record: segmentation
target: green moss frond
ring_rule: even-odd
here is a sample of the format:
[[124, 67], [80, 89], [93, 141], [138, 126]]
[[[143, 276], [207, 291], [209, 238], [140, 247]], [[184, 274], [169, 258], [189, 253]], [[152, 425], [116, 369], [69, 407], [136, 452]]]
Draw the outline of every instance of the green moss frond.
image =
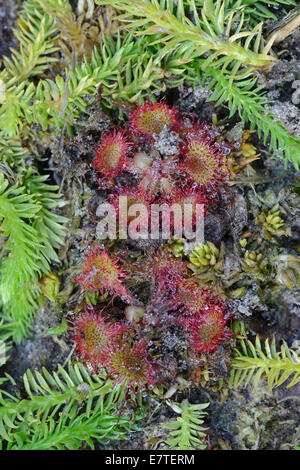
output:
[[106, 439], [126, 439], [126, 433], [136, 428], [135, 423], [130, 423], [129, 418], [121, 416], [119, 420], [116, 414], [116, 406], [122, 402], [124, 396], [121, 387], [112, 387], [111, 381], [102, 376], [90, 375], [81, 363], [66, 369], [59, 365], [58, 371], [51, 374], [44, 368], [42, 374], [38, 372], [32, 373], [28, 370], [24, 376], [24, 387], [28, 396], [28, 399], [20, 399], [0, 389], [0, 438], [2, 442], [2, 447], [9, 450], [16, 449], [22, 449], [26, 450], [37, 449], [44, 450], [49, 449], [78, 449], [84, 440], [93, 448], [93, 437], [102, 442]]
[[276, 350], [275, 338], [273, 338], [270, 345], [268, 339], [266, 340], [263, 348], [258, 335], [255, 341], [255, 346], [250, 340], [241, 340], [241, 351], [236, 350], [236, 356], [232, 358], [232, 369], [230, 381], [230, 387], [236, 388], [242, 385], [246, 387], [253, 377], [254, 387], [257, 387], [262, 376], [266, 376], [269, 387], [277, 387], [289, 380], [285, 387], [289, 388], [297, 384], [300, 380], [300, 360], [295, 351], [288, 347], [285, 341], [281, 346], [280, 351]]
[[[285, 11], [283, 7], [288, 6], [286, 7], [298, 5], [295, 0], [271, 0], [273, 1], [265, 0], [228, 0], [227, 8], [237, 8], [241, 6], [245, 6], [245, 13], [247, 21], [252, 24], [256, 21], [263, 21], [267, 19], [271, 19], [276, 20], [277, 18], [275, 14], [271, 11], [270, 6], [276, 7], [280, 8], [281, 11]], [[199, 0], [199, 2], [203, 2], [203, 0]]]
[[20, 173], [26, 172], [26, 163], [29, 164], [33, 159], [32, 155], [26, 147], [23, 147], [18, 139], [14, 139], [6, 138], [2, 136], [0, 139], [0, 161], [2, 165], [6, 165], [10, 168], [9, 172], [12, 176], [13, 180]]
[[[62, 129], [65, 125], [70, 132], [72, 125], [79, 113], [85, 113], [88, 104], [92, 102], [99, 89], [103, 98], [109, 107], [115, 102], [127, 101], [133, 102], [151, 94], [151, 89], [160, 88], [159, 80], [164, 77], [164, 72], [160, 66], [160, 61], [152, 56], [152, 52], [147, 48], [148, 43], [144, 38], [134, 43], [132, 34], [121, 39], [120, 34], [115, 41], [110, 38], [105, 39], [100, 49], [95, 49], [90, 61], [84, 60], [82, 64], [78, 64], [74, 70], [68, 68], [63, 75], [57, 75], [55, 80], [51, 79], [40, 80], [36, 88], [32, 84], [15, 95], [17, 90], [7, 95], [5, 103], [0, 111], [0, 119], [4, 135], [11, 137], [17, 134], [23, 126], [34, 123], [39, 124], [44, 131], [50, 128]], [[9, 112], [13, 114], [7, 122]]]
[[[205, 0], [200, 16], [194, 0], [179, 0], [176, 4], [171, 0], [147, 0], [143, 1], [137, 0], [109, 0], [109, 4], [124, 12], [119, 18], [125, 22], [127, 29], [133, 30], [136, 34], [149, 35], [160, 34], [165, 45], [165, 51], [169, 52], [185, 42], [195, 49], [202, 55], [209, 53], [209, 58], [205, 60], [202, 66], [204, 68], [213, 61], [218, 59], [220, 65], [233, 61], [239, 61], [241, 65], [257, 67], [267, 66], [275, 59], [267, 54], [271, 44], [267, 44], [260, 53], [255, 45], [260, 44], [261, 25], [257, 25], [252, 31], [242, 30], [243, 18], [240, 19], [240, 23], [235, 31], [231, 33], [232, 26], [236, 18], [235, 11], [225, 16], [225, 2], [221, 0], [214, 2], [210, 0]], [[189, 20], [188, 12], [193, 12], [193, 21]], [[255, 43], [253, 51], [249, 46], [251, 41]], [[245, 38], [243, 46], [240, 42]], [[98, 4], [105, 4], [99, 0]]]
[[[270, 6], [277, 7], [284, 11], [284, 7], [294, 6], [298, 3], [294, 0], [271, 0], [273, 1], [265, 0], [226, 0], [225, 5], [225, 10], [232, 11], [232, 9], [237, 9], [243, 7], [245, 15], [245, 22], [252, 25], [257, 23], [259, 21], [263, 21], [267, 19], [271, 19], [276, 20], [277, 18], [275, 14], [271, 11]], [[203, 7], [205, 0], [195, 0], [195, 5], [199, 8]], [[184, 0], [184, 3], [188, 3], [188, 0]]]
[[209, 406], [209, 403], [201, 404], [190, 404], [186, 399], [180, 404], [169, 404], [173, 410], [180, 415], [177, 419], [164, 425], [166, 429], [171, 430], [170, 434], [172, 438], [166, 441], [171, 450], [182, 450], [205, 449], [206, 445], [204, 441], [206, 428], [202, 426], [203, 422], [203, 418], [207, 413], [202, 411]]
[[211, 79], [208, 88], [213, 89], [213, 93], [209, 99], [211, 101], [215, 101], [217, 106], [227, 101], [231, 118], [236, 111], [244, 122], [250, 122], [250, 128], [256, 130], [259, 136], [262, 137], [265, 145], [269, 140], [269, 145], [270, 151], [285, 157], [287, 163], [291, 160], [298, 171], [300, 166], [300, 140], [290, 135], [282, 125], [270, 114], [265, 112], [264, 106], [267, 102], [262, 93], [262, 88], [255, 88], [256, 82], [256, 78], [248, 76], [234, 81], [230, 72], [221, 74], [213, 68], [209, 68], [204, 75]]
[[36, 175], [31, 168], [17, 184], [10, 185], [4, 174], [0, 172], [0, 232], [5, 241], [2, 254], [6, 255], [2, 260], [0, 266], [0, 296], [5, 318], [9, 323], [6, 327], [11, 330], [11, 334], [14, 341], [19, 342], [28, 333], [35, 310], [37, 306], [36, 299], [40, 291], [37, 283], [41, 275], [50, 271], [50, 262], [59, 262], [55, 249], [62, 244], [65, 231], [62, 225], [67, 220], [51, 211], [55, 208], [64, 205], [59, 196], [56, 192], [58, 188], [45, 183], [47, 177]]
[[34, 0], [35, 1], [25, 2], [17, 21], [17, 28], [14, 29], [14, 34], [20, 45], [19, 50], [12, 49], [10, 58], [4, 56], [3, 61], [5, 67], [5, 71], [1, 76], [6, 78], [6, 83], [7, 87], [18, 84], [30, 77], [40, 75], [54, 62], [58, 59], [50, 56], [59, 49], [53, 45], [58, 36], [58, 32], [52, 17], [48, 15], [38, 7], [38, 2]]

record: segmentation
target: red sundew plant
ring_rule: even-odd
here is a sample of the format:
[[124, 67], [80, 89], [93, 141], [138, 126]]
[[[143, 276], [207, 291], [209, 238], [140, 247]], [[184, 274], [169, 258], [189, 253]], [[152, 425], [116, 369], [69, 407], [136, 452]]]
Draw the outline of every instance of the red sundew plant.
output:
[[[195, 120], [180, 116], [178, 112], [163, 102], [159, 102], [152, 104], [147, 102], [137, 107], [135, 111], [131, 114], [129, 124], [126, 129], [107, 133], [103, 138], [95, 156], [94, 167], [100, 172], [99, 186], [104, 188], [116, 177], [126, 171], [138, 195], [154, 203], [163, 204], [184, 203], [182, 192], [190, 192], [186, 197], [197, 203], [208, 203], [216, 198], [218, 189], [226, 180], [229, 172], [227, 158], [230, 148], [221, 138], [216, 127], [208, 123], [199, 124]], [[121, 178], [116, 186], [110, 186], [117, 196], [120, 192], [127, 193], [130, 198], [133, 194], [133, 189], [123, 185]], [[166, 125], [170, 131], [160, 136]], [[139, 138], [140, 134], [146, 138]]]
[[94, 168], [107, 178], [114, 178], [120, 174], [126, 167], [127, 155], [131, 146], [122, 130], [114, 131], [106, 133], [103, 137], [95, 155], [94, 162]]
[[156, 381], [156, 377], [157, 369], [153, 360], [149, 355], [149, 347], [147, 341], [143, 339], [136, 339], [127, 337], [126, 341], [122, 340], [118, 343], [114, 343], [112, 350], [106, 364], [106, 368], [109, 375], [115, 378], [116, 382], [125, 387], [127, 391], [129, 391], [136, 393], [145, 388], [153, 386]]
[[180, 188], [177, 188], [176, 192], [173, 197], [172, 202], [184, 206], [184, 204], [190, 204], [195, 208], [197, 204], [203, 204], [205, 207], [207, 204], [207, 199], [205, 193], [202, 191], [198, 191], [194, 188], [185, 188], [184, 190]]
[[182, 325], [186, 333], [188, 339], [193, 350], [198, 353], [208, 353], [213, 352], [220, 343], [233, 335], [230, 330], [226, 325], [227, 319], [225, 317], [224, 306], [220, 303], [216, 304], [207, 304], [205, 308], [193, 316], [185, 317], [181, 317], [179, 321]]
[[175, 110], [170, 108], [167, 104], [161, 102], [157, 102], [153, 104], [147, 102], [137, 108], [131, 115], [130, 120], [130, 126], [133, 132], [140, 134], [146, 135], [151, 137], [155, 134], [159, 134], [163, 129], [165, 125], [171, 128], [175, 124], [177, 120], [177, 114]]
[[201, 310], [208, 302], [210, 298], [210, 292], [200, 287], [197, 281], [193, 279], [179, 278], [175, 280], [174, 287], [170, 296], [174, 307], [179, 310], [179, 311], [188, 315], [194, 315], [201, 311]]
[[[199, 224], [199, 217], [204, 217], [207, 207], [208, 203], [208, 199], [203, 191], [198, 191], [191, 187], [184, 189], [177, 189], [172, 198], [172, 204], [178, 204], [182, 211], [183, 215], [189, 205], [191, 209], [191, 227], [195, 228], [197, 221]], [[183, 227], [179, 220], [180, 225], [176, 224], [176, 220], [175, 219], [173, 227], [175, 231], [179, 230]], [[197, 216], [197, 208], [200, 204], [203, 208], [203, 212], [200, 212]]]
[[136, 392], [147, 387], [151, 387], [155, 383], [156, 371], [155, 363], [151, 358], [149, 354], [149, 347], [147, 341], [143, 339], [136, 339], [134, 331], [122, 322], [114, 323], [110, 321], [107, 317], [102, 316], [102, 312], [96, 315], [95, 310], [91, 308], [78, 315], [74, 322], [73, 332], [72, 337], [76, 345], [79, 357], [86, 363], [92, 366], [94, 372], [98, 373], [102, 371], [106, 372], [108, 376], [114, 379], [116, 383], [121, 384], [127, 391]]
[[[131, 236], [130, 230], [133, 229], [138, 234], [145, 234], [145, 237], [148, 236], [148, 232], [151, 218], [150, 216], [151, 212], [151, 199], [148, 193], [143, 191], [138, 188], [126, 188], [121, 189], [110, 197], [109, 201], [113, 205], [119, 224], [119, 230], [122, 223], [122, 230], [127, 230], [127, 226], [129, 236]], [[126, 196], [126, 200], [120, 205], [120, 197], [123, 197]], [[128, 224], [134, 224], [134, 228], [133, 226]]]
[[123, 324], [109, 322], [108, 318], [104, 317], [100, 311], [97, 315], [93, 308], [86, 308], [84, 312], [81, 313], [75, 318], [74, 323], [72, 338], [74, 340], [78, 354], [84, 361], [91, 364], [95, 372], [107, 361], [107, 358], [110, 354], [112, 342], [115, 341], [125, 333], [129, 329]]
[[159, 249], [156, 254], [150, 254], [145, 258], [140, 259], [135, 267], [137, 272], [143, 277], [150, 280], [153, 289], [156, 288], [163, 289], [169, 288], [174, 285], [175, 280], [188, 274], [188, 270], [186, 264], [178, 259], [174, 258], [167, 250]]
[[184, 145], [184, 158], [179, 166], [189, 177], [192, 184], [195, 183], [201, 188], [213, 189], [225, 179], [228, 173], [225, 156], [231, 150], [226, 146], [222, 147], [209, 133], [208, 128], [202, 129], [201, 126], [196, 126], [196, 129], [191, 130], [187, 135], [187, 141]]
[[[157, 240], [164, 234], [164, 222], [170, 218], [172, 233], [180, 229], [176, 224], [183, 223], [170, 212], [162, 217], [162, 206], [177, 204], [181, 209], [180, 213], [184, 216], [187, 203], [192, 210], [191, 223], [193, 228], [199, 225], [195, 213], [199, 205], [206, 207], [216, 198], [219, 188], [227, 181], [229, 165], [226, 158], [230, 151], [230, 146], [223, 141], [217, 128], [209, 123], [199, 123], [195, 119], [183, 116], [163, 102], [153, 104], [146, 102], [132, 113], [128, 124], [122, 129], [106, 133], [103, 137], [94, 159], [94, 167], [99, 173], [99, 186], [103, 189], [110, 189], [108, 199], [114, 207], [119, 219], [119, 236], [121, 223], [126, 219], [126, 229], [139, 222], [141, 230], [152, 227], [151, 208], [162, 228], [158, 235]], [[190, 278], [186, 263], [175, 257], [166, 249], [160, 248], [134, 263], [128, 262], [126, 273], [118, 258], [112, 257], [96, 243], [89, 247], [84, 257], [83, 272], [76, 279], [84, 291], [98, 291], [102, 294], [108, 292], [131, 304], [137, 303], [122, 282], [125, 276], [130, 276], [132, 281], [150, 281], [149, 301], [145, 303], [145, 314], [139, 325], [141, 329], [158, 325], [164, 320], [181, 325], [192, 349], [197, 353], [209, 353], [232, 334], [226, 324], [227, 320], [224, 303], [209, 291], [202, 288], [194, 278]], [[118, 383], [134, 393], [157, 384], [157, 362], [150, 356], [150, 344], [123, 321], [113, 322], [101, 314], [97, 315], [94, 311], [86, 311], [75, 319], [73, 338], [81, 358], [93, 366], [94, 370], [103, 370]], [[129, 214], [134, 204], [142, 204], [146, 214], [141, 218], [136, 212]], [[126, 196], [126, 216], [123, 212], [121, 196]], [[144, 248], [150, 244], [139, 244]]]
[[[141, 190], [140, 188], [130, 187], [126, 187], [120, 189], [117, 193], [113, 194], [109, 200], [114, 207], [117, 215], [120, 217], [120, 199], [119, 201], [120, 196], [126, 196], [127, 200], [126, 202], [127, 206], [127, 211], [130, 212], [129, 209], [135, 204], [143, 204], [147, 210], [148, 213], [150, 213], [150, 205], [152, 200], [150, 194], [146, 191]], [[129, 222], [135, 216], [128, 214], [127, 219]]]
[[88, 250], [84, 257], [84, 263], [82, 275], [78, 276], [75, 280], [81, 285], [84, 291], [99, 291], [102, 295], [107, 291], [120, 297], [124, 300], [129, 303], [133, 301], [132, 295], [127, 290], [119, 279], [126, 276], [126, 274], [118, 264], [117, 260], [113, 260], [107, 253], [105, 249], [102, 249], [98, 244], [93, 244]]
[[138, 186], [141, 191], [146, 192], [154, 199], [156, 195], [160, 194], [161, 195], [168, 199], [172, 199], [173, 194], [175, 194], [176, 190], [174, 179], [174, 173], [176, 170], [177, 162], [173, 157], [169, 157], [167, 160], [163, 160], [160, 158], [155, 158], [152, 163], [151, 167], [150, 167], [144, 171], [143, 177]]
[[169, 277], [176, 278], [180, 276], [186, 275], [188, 272], [186, 264], [179, 260], [174, 258], [170, 253], [165, 250], [161, 250], [153, 257], [153, 265], [152, 270], [155, 277], [159, 280], [163, 281], [165, 277]]

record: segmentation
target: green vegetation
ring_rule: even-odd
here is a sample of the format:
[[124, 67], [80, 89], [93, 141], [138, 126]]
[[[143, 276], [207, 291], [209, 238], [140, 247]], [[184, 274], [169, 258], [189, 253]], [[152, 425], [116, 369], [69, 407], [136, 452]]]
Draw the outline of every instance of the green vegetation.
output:
[[165, 424], [165, 428], [169, 430], [172, 437], [166, 441], [171, 450], [191, 450], [195, 449], [202, 450], [206, 448], [205, 439], [205, 429], [202, 425], [204, 421], [202, 418], [208, 413], [202, 411], [209, 406], [209, 403], [194, 405], [190, 404], [188, 400], [184, 400], [181, 404], [170, 404], [173, 410], [180, 415], [176, 420]]
[[[27, 0], [22, 5], [15, 32], [20, 47], [12, 50], [11, 58], [4, 58], [0, 79], [1, 93], [0, 122], [1, 162], [5, 163], [4, 172], [24, 173], [32, 155], [28, 145], [34, 135], [41, 136], [46, 133], [72, 132], [72, 124], [80, 113], [86, 113], [88, 105], [101, 89], [102, 106], [107, 109], [122, 103], [133, 103], [151, 97], [155, 90], [177, 85], [184, 80], [208, 82], [208, 88], [214, 90], [210, 99], [218, 104], [227, 103], [231, 117], [237, 111], [242, 120], [249, 123], [267, 143], [269, 137], [270, 151], [281, 153], [298, 168], [300, 155], [300, 147], [297, 139], [289, 135], [283, 127], [264, 111], [265, 100], [254, 73], [257, 68], [269, 66], [275, 59], [269, 54], [271, 44], [266, 44], [261, 51], [262, 35], [262, 23], [252, 24], [258, 20], [272, 16], [263, 1], [254, 8], [253, 2], [247, 1], [244, 9], [239, 2], [218, 0], [216, 5], [210, 0], [200, 1], [188, 0], [179, 2], [150, 0], [139, 2], [112, 0], [95, 4], [111, 4], [123, 13], [120, 17], [125, 29], [113, 37], [107, 34], [103, 35], [100, 43], [85, 57], [74, 37], [83, 33], [68, 0], [51, 0], [50, 2]], [[12, 260], [3, 260], [0, 288], [3, 306], [14, 329], [17, 323], [19, 332], [14, 333], [14, 341], [20, 341], [28, 332], [39, 292], [36, 280], [49, 269], [48, 262], [56, 261], [53, 249], [58, 247], [64, 229], [56, 227], [55, 236], [47, 241], [47, 256], [44, 247], [38, 248], [38, 238], [43, 229], [43, 214], [50, 206], [40, 207], [47, 202], [45, 198], [38, 200], [39, 196], [19, 196], [26, 186], [19, 181], [7, 189], [18, 193], [19, 215], [15, 226], [17, 207], [8, 216], [4, 204], [0, 210], [0, 219], [5, 222], [1, 230], [10, 236], [4, 251], [8, 254], [12, 250]], [[22, 250], [26, 244], [29, 263], [25, 262], [11, 274], [16, 252], [20, 249], [20, 242]], [[14, 307], [10, 303], [16, 288], [21, 290], [25, 280], [28, 284], [27, 293], [21, 296]], [[67, 55], [59, 55], [59, 44], [67, 42], [71, 55], [71, 65], [63, 60]], [[62, 203], [55, 195], [55, 188], [47, 189], [53, 193], [50, 208], [61, 207]], [[39, 263], [32, 264], [32, 251], [38, 251]], [[66, 220], [53, 215], [53, 224], [62, 224]], [[39, 223], [33, 224], [31, 219], [37, 215], [39, 206]], [[38, 178], [32, 172], [27, 181]], [[49, 64], [57, 74], [52, 77]], [[291, 1], [273, 3], [291, 5]], [[196, 8], [202, 8], [201, 16]], [[19, 242], [13, 247], [16, 237]], [[189, 19], [193, 12], [193, 22]]]
[[[228, 119], [234, 117], [255, 132], [271, 152], [300, 169], [300, 141], [292, 135], [266, 111], [267, 100], [263, 89], [258, 83], [258, 74], [270, 69], [276, 62], [265, 26], [265, 21], [276, 17], [270, 5], [284, 9], [297, 4], [294, 0], [106, 0], [89, 0], [83, 9], [84, 2], [79, 1], [75, 13], [69, 0], [24, 0], [19, 8], [14, 34], [16, 41], [9, 57], [3, 57], [0, 69], [0, 367], [4, 366], [12, 343], [18, 344], [31, 334], [34, 316], [42, 301], [41, 279], [59, 268], [61, 258], [59, 253], [68, 229], [68, 220], [63, 209], [67, 203], [41, 164], [45, 158], [42, 142], [72, 136], [76, 122], [83, 115], [89, 116], [90, 106], [97, 98], [104, 113], [123, 120], [135, 105], [147, 100], [154, 101], [160, 94], [187, 81], [193, 85], [201, 84], [211, 91], [209, 101], [227, 108]], [[65, 368], [59, 365], [58, 372], [27, 372], [24, 376], [24, 394], [20, 395], [12, 377], [0, 375], [0, 449], [79, 449], [85, 444], [94, 449], [96, 440], [104, 445], [108, 440], [128, 439], [130, 432], [138, 430], [139, 410], [131, 420], [124, 406], [126, 391], [120, 386], [113, 387], [109, 377], [94, 375], [80, 363]], [[296, 352], [285, 344], [277, 351], [274, 339], [263, 346], [258, 336], [254, 344], [249, 340], [241, 339], [241, 348], [235, 350], [229, 384], [232, 388], [245, 387], [252, 381], [256, 387], [264, 376], [271, 388], [284, 384], [289, 389], [300, 381], [300, 362]], [[205, 430], [202, 426], [207, 404], [194, 405], [184, 400], [172, 408], [180, 417], [165, 425], [171, 437], [165, 442], [171, 450], [206, 449]], [[194, 265], [197, 279], [209, 281], [218, 279], [224, 263], [225, 245], [220, 250], [211, 243], [205, 251], [202, 245]], [[277, 256], [273, 263], [278, 282], [291, 289], [298, 285], [298, 257], [284, 253]], [[48, 330], [51, 335], [64, 334], [69, 326], [63, 317], [61, 326]], [[113, 19], [102, 12], [109, 7], [113, 9]], [[182, 255], [183, 247], [178, 247], [178, 257]]]
[[90, 447], [94, 448], [93, 437], [102, 443], [110, 439], [125, 439], [129, 431], [137, 429], [136, 424], [131, 422], [129, 417], [123, 416], [118, 418], [115, 413], [116, 406], [121, 403], [124, 396], [119, 386], [112, 389], [112, 383], [104, 377], [91, 375], [82, 364], [76, 364], [66, 370], [59, 365], [58, 371], [51, 374], [44, 368], [43, 373], [27, 371], [23, 379], [26, 392], [29, 398], [24, 400], [11, 395], [3, 390], [0, 395], [0, 441], [2, 448], [24, 450], [37, 450], [70, 449], [75, 450], [82, 446], [82, 441], [86, 442]]
[[275, 337], [273, 338], [270, 345], [268, 338], [265, 342], [264, 351], [259, 338], [257, 335], [254, 345], [251, 341], [242, 339], [241, 342], [241, 351], [236, 349], [236, 354], [232, 360], [232, 369], [230, 381], [230, 386], [237, 388], [242, 385], [246, 387], [253, 378], [254, 387], [257, 387], [261, 377], [267, 377], [268, 387], [277, 387], [289, 380], [285, 387], [289, 388], [297, 384], [300, 380], [300, 359], [297, 355], [294, 350], [290, 348], [283, 342], [279, 352], [276, 349]]

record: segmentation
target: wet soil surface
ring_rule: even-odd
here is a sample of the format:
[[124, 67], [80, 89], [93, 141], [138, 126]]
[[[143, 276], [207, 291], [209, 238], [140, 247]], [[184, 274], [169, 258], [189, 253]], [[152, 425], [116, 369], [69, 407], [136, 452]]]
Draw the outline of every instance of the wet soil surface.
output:
[[[286, 285], [253, 278], [253, 273], [249, 276], [243, 297], [235, 298], [232, 293], [239, 287], [240, 259], [246, 253], [233, 250], [244, 232], [254, 230], [255, 198], [258, 192], [267, 205], [267, 194], [287, 208], [284, 217], [286, 225], [290, 227], [290, 234], [279, 237], [265, 255], [272, 257], [279, 246], [282, 252], [295, 255], [299, 246], [299, 222], [300, 218], [299, 197], [294, 190], [295, 170], [291, 164], [286, 169], [282, 160], [276, 156], [269, 155], [267, 148], [254, 134], [251, 142], [262, 157], [252, 164], [254, 179], [251, 183], [231, 186], [221, 193], [218, 203], [210, 209], [205, 226], [205, 238], [219, 247], [223, 242], [226, 248], [225, 268], [220, 281], [226, 292], [229, 308], [234, 318], [246, 322], [251, 340], [259, 333], [261, 340], [276, 335], [278, 345], [282, 339], [295, 348], [299, 348], [300, 310], [300, 289], [288, 289]], [[9, 361], [3, 369], [15, 379], [18, 387], [22, 391], [22, 377], [27, 368], [40, 370], [45, 365], [49, 371], [56, 370], [58, 364], [63, 364], [75, 359], [69, 334], [58, 336], [48, 335], [48, 329], [59, 325], [63, 315], [69, 319], [83, 307], [84, 300], [73, 278], [79, 270], [86, 241], [95, 239], [97, 222], [96, 209], [105, 196], [100, 190], [91, 163], [102, 133], [110, 127], [110, 118], [104, 115], [97, 101], [90, 109], [91, 117], [77, 121], [75, 135], [70, 138], [64, 137], [63, 146], [60, 139], [52, 136], [50, 145], [46, 147], [42, 142], [35, 143], [41, 151], [50, 156], [47, 166], [56, 168], [51, 177], [59, 184], [63, 182], [63, 193], [69, 203], [65, 211], [70, 220], [66, 242], [60, 253], [61, 266], [54, 266], [53, 270], [60, 273], [60, 292], [56, 302], [45, 301], [44, 305], [35, 318], [32, 334], [19, 345], [12, 348]], [[230, 357], [235, 341], [231, 340], [220, 345], [215, 352], [202, 359], [209, 364], [210, 378], [204, 385], [192, 372], [195, 358], [183, 359], [186, 346], [180, 328], [167, 328], [161, 337], [165, 356], [176, 369], [174, 376], [168, 378], [170, 387], [176, 384], [177, 390], [171, 399], [180, 403], [186, 397], [192, 403], [210, 402], [206, 423], [211, 447], [218, 449], [291, 449], [300, 441], [300, 384], [287, 390], [283, 384], [272, 392], [263, 379], [256, 390], [251, 384], [245, 389], [231, 390], [227, 386], [230, 370]], [[300, 31], [296, 31], [274, 50], [280, 59], [267, 75], [260, 74], [259, 79], [267, 91], [267, 96], [272, 102], [268, 108], [292, 135], [300, 136]], [[140, 431], [131, 435], [128, 441], [110, 442], [105, 446], [99, 445], [99, 449], [163, 449], [166, 436], [163, 424], [176, 416], [163, 397], [152, 394], [143, 398], [147, 412]], [[224, 133], [235, 131], [237, 141], [241, 141], [242, 130], [237, 127], [238, 118], [227, 120], [228, 112], [225, 106], [214, 108], [214, 104], [207, 101], [210, 95], [201, 85], [194, 87], [187, 83], [165, 94], [165, 98], [183, 114], [194, 115], [198, 120], [211, 122], [216, 112]], [[6, 55], [13, 44], [12, 28], [15, 18], [14, 2], [0, 0], [0, 18], [2, 26], [0, 30], [1, 54]], [[113, 306], [115, 316], [123, 315], [124, 303], [116, 301]], [[133, 244], [126, 248], [137, 254], [145, 252], [143, 246]], [[147, 297], [147, 286], [136, 286], [141, 297]], [[181, 385], [176, 379], [179, 375], [182, 379]], [[231, 283], [237, 275], [238, 281]], [[260, 210], [265, 206], [261, 203]]]

